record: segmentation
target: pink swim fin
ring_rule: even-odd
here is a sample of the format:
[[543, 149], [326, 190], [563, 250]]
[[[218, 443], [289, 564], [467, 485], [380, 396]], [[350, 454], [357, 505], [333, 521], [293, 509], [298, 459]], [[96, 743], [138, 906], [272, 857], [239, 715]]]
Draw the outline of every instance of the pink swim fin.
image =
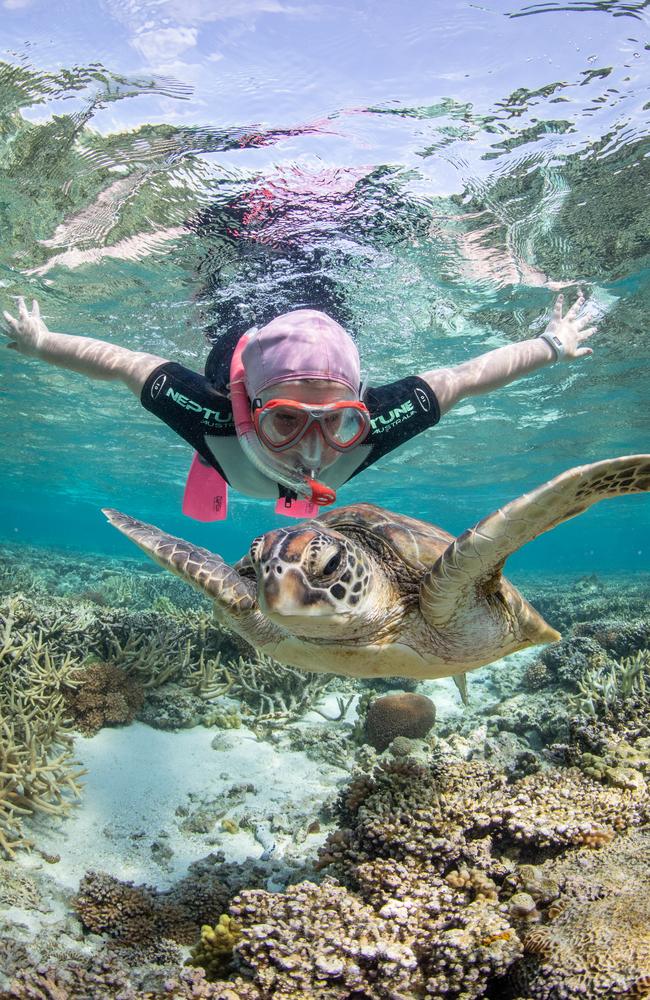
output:
[[276, 513], [284, 516], [305, 519], [312, 519], [317, 517], [320, 510], [319, 506], [309, 500], [301, 499], [289, 499], [280, 497], [277, 502], [275, 508]]
[[183, 497], [182, 510], [183, 514], [199, 521], [206, 522], [221, 520], [227, 518], [228, 498], [228, 486], [222, 476], [212, 467], [204, 462], [199, 455], [195, 452], [188, 476]]

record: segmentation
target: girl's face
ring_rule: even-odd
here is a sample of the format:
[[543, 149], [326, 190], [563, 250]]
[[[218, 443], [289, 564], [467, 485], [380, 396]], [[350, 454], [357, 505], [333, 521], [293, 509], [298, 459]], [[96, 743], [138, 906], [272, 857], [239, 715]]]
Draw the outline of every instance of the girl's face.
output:
[[[299, 379], [291, 381], [286, 381], [270, 387], [259, 394], [263, 404], [277, 398], [290, 399], [315, 406], [342, 401], [358, 401], [358, 395], [350, 388], [338, 382], [322, 379]], [[313, 425], [299, 442], [294, 446], [281, 453], [280, 460], [292, 469], [299, 469], [314, 477], [334, 463], [340, 454], [327, 443], [317, 425]]]

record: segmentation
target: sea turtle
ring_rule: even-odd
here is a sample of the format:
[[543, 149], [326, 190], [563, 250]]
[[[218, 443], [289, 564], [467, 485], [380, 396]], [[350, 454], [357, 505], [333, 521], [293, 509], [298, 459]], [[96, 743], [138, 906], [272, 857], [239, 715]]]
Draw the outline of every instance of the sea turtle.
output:
[[650, 455], [637, 455], [607, 460], [569, 470], [499, 509], [456, 538], [431, 524], [363, 503], [338, 508], [291, 527], [276, 528], [254, 539], [248, 554], [232, 567], [217, 555], [113, 510], [104, 511], [110, 522], [160, 564], [208, 595], [214, 602], [216, 618], [273, 659], [298, 668], [364, 677], [405, 676], [424, 678], [458, 675], [531, 645], [553, 642], [561, 637], [501, 574], [506, 558], [530, 540], [606, 498], [650, 490]]

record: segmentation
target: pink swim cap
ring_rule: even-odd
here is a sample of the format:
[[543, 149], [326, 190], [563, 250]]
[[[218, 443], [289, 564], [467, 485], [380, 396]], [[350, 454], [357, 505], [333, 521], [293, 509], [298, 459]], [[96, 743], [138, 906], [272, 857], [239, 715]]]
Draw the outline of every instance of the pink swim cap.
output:
[[247, 392], [250, 399], [254, 399], [265, 389], [276, 384], [303, 378], [325, 379], [344, 384], [357, 393], [360, 385], [360, 361], [356, 345], [346, 331], [335, 321], [322, 312], [309, 309], [299, 309], [279, 316], [260, 329], [245, 346], [242, 354]]

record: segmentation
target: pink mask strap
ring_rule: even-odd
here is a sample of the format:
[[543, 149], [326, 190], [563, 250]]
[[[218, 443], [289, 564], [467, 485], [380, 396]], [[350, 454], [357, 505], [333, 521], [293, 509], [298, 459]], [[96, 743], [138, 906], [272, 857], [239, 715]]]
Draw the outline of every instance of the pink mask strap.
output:
[[280, 497], [277, 502], [275, 508], [276, 513], [284, 516], [302, 519], [312, 519], [317, 517], [321, 508], [317, 505], [308, 500], [299, 498], [291, 499]]
[[196, 520], [204, 522], [223, 520], [227, 517], [228, 497], [228, 486], [222, 476], [212, 467], [204, 463], [199, 454], [195, 453], [190, 468], [183, 497], [182, 510], [183, 514]]

